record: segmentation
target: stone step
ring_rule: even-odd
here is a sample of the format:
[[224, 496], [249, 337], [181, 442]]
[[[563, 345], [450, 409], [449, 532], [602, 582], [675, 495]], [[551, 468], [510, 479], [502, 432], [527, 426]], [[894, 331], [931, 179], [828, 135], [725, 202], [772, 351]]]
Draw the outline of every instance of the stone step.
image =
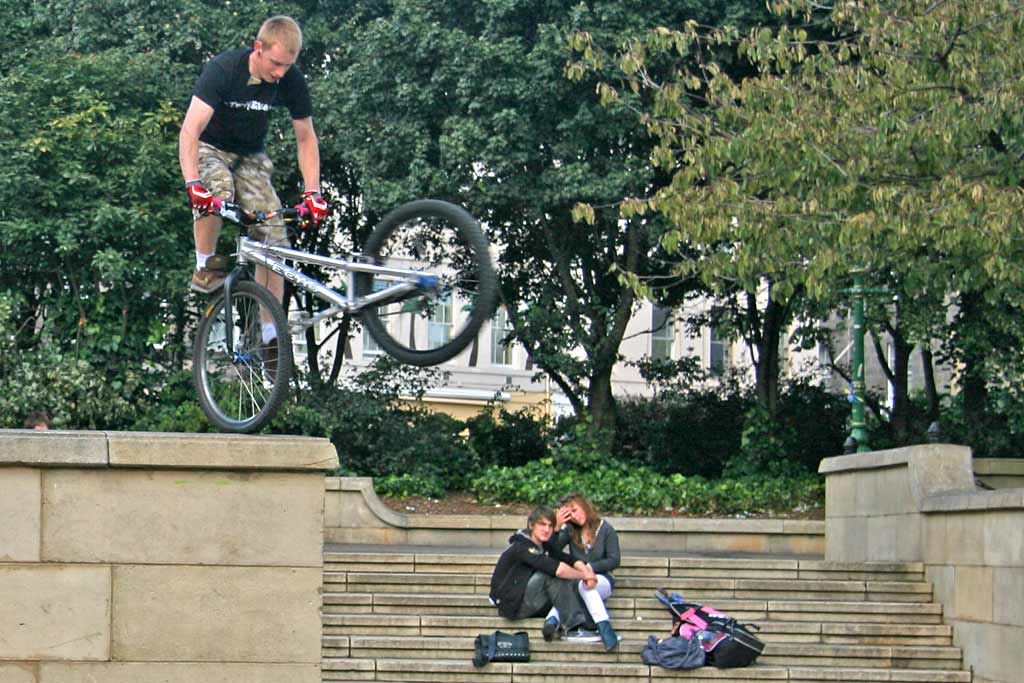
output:
[[[544, 642], [540, 634], [541, 618], [513, 621], [498, 617], [486, 598], [497, 551], [436, 552], [398, 552], [392, 549], [383, 552], [327, 551], [323, 603], [322, 681], [359, 681], [552, 683], [575, 679], [605, 683], [652, 683], [657, 680], [717, 683], [754, 683], [773, 681], [792, 683], [967, 683], [971, 673], [962, 671], [962, 652], [952, 644], [952, 627], [942, 623], [942, 606], [932, 602], [932, 590], [919, 563], [851, 564], [802, 559], [627, 556], [616, 573], [616, 591], [608, 604], [622, 641], [617, 652], [606, 653], [599, 643]], [[761, 627], [758, 634], [768, 647], [755, 666], [731, 670], [704, 668], [683, 673], [644, 665], [639, 657], [649, 635], [668, 635], [672, 615], [653, 593], [661, 587]], [[533, 661], [521, 664], [492, 664], [476, 670], [471, 663], [474, 636], [498, 630], [530, 632]]]
[[[899, 623], [936, 624], [942, 621], [942, 606], [937, 603], [909, 602], [805, 600], [738, 600], [724, 599], [708, 601], [696, 599], [740, 620], [757, 622], [766, 620], [877, 623]], [[412, 613], [431, 616], [478, 617], [495, 616], [495, 610], [484, 594], [372, 593], [328, 592], [323, 595], [324, 614], [357, 614], [406, 615]], [[671, 623], [671, 613], [657, 599], [616, 597], [617, 593], [607, 602], [614, 618]]]
[[324, 658], [322, 665], [322, 681], [353, 681], [360, 680], [420, 682], [456, 682], [561, 683], [568, 680], [597, 681], [604, 683], [648, 683], [653, 680], [679, 679], [692, 683], [748, 683], [764, 681], [785, 681], [801, 683], [850, 683], [856, 681], [884, 681], [890, 683], [969, 683], [971, 672], [916, 669], [878, 669], [855, 667], [786, 667], [758, 664], [738, 669], [719, 670], [709, 666], [689, 671], [675, 671], [636, 663], [604, 662], [537, 662], [510, 664], [496, 663], [477, 669], [467, 659], [343, 658]]
[[[615, 583], [616, 597], [651, 598], [657, 589], [662, 588], [699, 602], [707, 602], [717, 599], [769, 599], [893, 602], [929, 602], [932, 597], [932, 588], [928, 582], [839, 580], [821, 579], [757, 579], [711, 578], [659, 579], [617, 575]], [[349, 572], [324, 572], [324, 591], [332, 592], [455, 594], [460, 593], [488, 594], [491, 574], [453, 574], [409, 572]]]
[[[859, 668], [894, 668], [946, 670], [958, 670], [961, 666], [960, 648], [936, 646], [847, 645], [769, 642], [758, 661], [762, 664], [785, 666], [853, 666]], [[323, 656], [329, 658], [353, 657], [361, 659], [382, 658], [423, 657], [425, 652], [438, 659], [472, 659], [474, 637], [416, 637], [354, 636], [325, 636], [323, 640]], [[646, 642], [643, 638], [624, 638], [616, 652], [606, 653], [600, 643], [546, 642], [534, 636], [530, 641], [534, 661], [609, 662], [636, 663]]]
[[[811, 643], [847, 645], [935, 646], [949, 647], [952, 643], [952, 627], [945, 624], [880, 623], [770, 620], [758, 622], [758, 636], [766, 642]], [[540, 639], [541, 618], [513, 621], [495, 616], [470, 616], [462, 617], [409, 614], [324, 614], [323, 623], [325, 635], [420, 637], [469, 637], [498, 630], [508, 631], [527, 630], [533, 639]], [[668, 635], [671, 625], [669, 619], [661, 621], [621, 619], [615, 617], [615, 628], [623, 638], [645, 642], [648, 635]]]
[[[688, 557], [647, 557], [625, 555], [617, 574], [641, 578], [713, 578], [725, 576], [738, 579], [780, 579], [878, 581], [903, 581], [920, 582], [924, 580], [924, 568], [922, 563], [842, 563], [810, 560]], [[368, 572], [474, 574], [490, 575], [499, 554], [495, 552], [473, 552], [457, 553], [327, 551], [324, 556], [325, 572]]]

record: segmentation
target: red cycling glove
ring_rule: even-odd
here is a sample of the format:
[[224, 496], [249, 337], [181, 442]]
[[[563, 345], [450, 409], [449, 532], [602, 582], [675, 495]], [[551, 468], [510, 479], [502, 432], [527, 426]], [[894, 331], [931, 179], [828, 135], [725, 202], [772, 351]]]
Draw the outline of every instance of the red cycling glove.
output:
[[310, 217], [313, 223], [317, 224], [327, 216], [329, 210], [327, 202], [324, 200], [319, 191], [314, 191], [310, 190], [303, 193], [302, 197], [303, 203], [310, 213]]
[[186, 183], [186, 189], [192, 208], [204, 215], [208, 214], [212, 207], [214, 198], [212, 194], [199, 180]]

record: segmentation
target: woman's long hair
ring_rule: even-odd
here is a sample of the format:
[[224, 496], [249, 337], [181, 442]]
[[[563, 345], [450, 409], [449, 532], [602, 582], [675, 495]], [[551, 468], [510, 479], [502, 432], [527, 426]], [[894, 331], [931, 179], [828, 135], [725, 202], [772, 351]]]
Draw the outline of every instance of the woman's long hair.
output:
[[[574, 502], [580, 506], [586, 517], [586, 526], [592, 542], [596, 537], [597, 531], [601, 523], [601, 516], [589, 500], [582, 493], [574, 492], [562, 497], [557, 504], [560, 508]], [[574, 522], [569, 523], [572, 542], [576, 547], [583, 549], [586, 547], [583, 536], [583, 528]]]

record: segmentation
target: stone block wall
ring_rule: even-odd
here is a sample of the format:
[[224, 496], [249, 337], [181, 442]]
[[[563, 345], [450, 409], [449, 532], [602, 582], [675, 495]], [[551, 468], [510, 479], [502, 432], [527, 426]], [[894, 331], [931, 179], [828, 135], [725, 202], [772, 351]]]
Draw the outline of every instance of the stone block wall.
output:
[[819, 471], [826, 475], [826, 559], [836, 561], [923, 561], [946, 622], [953, 625], [955, 643], [963, 649], [965, 664], [973, 669], [975, 683], [1019, 683], [1022, 676], [1021, 644], [1024, 640], [1024, 488], [984, 491], [977, 488], [969, 449], [957, 446], [931, 445], [823, 459]]
[[215, 680], [221, 683], [312, 683], [320, 681], [320, 662], [324, 471], [338, 467], [333, 446], [326, 440], [297, 438], [0, 430], [0, 569], [0, 681], [18, 683], [190, 683]]

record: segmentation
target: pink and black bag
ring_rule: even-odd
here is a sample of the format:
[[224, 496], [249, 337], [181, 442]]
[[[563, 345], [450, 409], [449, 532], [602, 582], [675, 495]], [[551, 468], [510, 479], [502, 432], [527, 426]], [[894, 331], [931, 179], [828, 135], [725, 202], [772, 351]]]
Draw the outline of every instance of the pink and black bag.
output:
[[765, 646], [750, 630], [760, 630], [755, 624], [741, 624], [733, 618], [710, 607], [687, 602], [677, 593], [670, 594], [659, 588], [655, 596], [667, 606], [674, 616], [672, 634], [689, 640], [697, 639], [706, 653], [706, 662], [718, 668], [734, 668], [751, 665], [763, 651]]

